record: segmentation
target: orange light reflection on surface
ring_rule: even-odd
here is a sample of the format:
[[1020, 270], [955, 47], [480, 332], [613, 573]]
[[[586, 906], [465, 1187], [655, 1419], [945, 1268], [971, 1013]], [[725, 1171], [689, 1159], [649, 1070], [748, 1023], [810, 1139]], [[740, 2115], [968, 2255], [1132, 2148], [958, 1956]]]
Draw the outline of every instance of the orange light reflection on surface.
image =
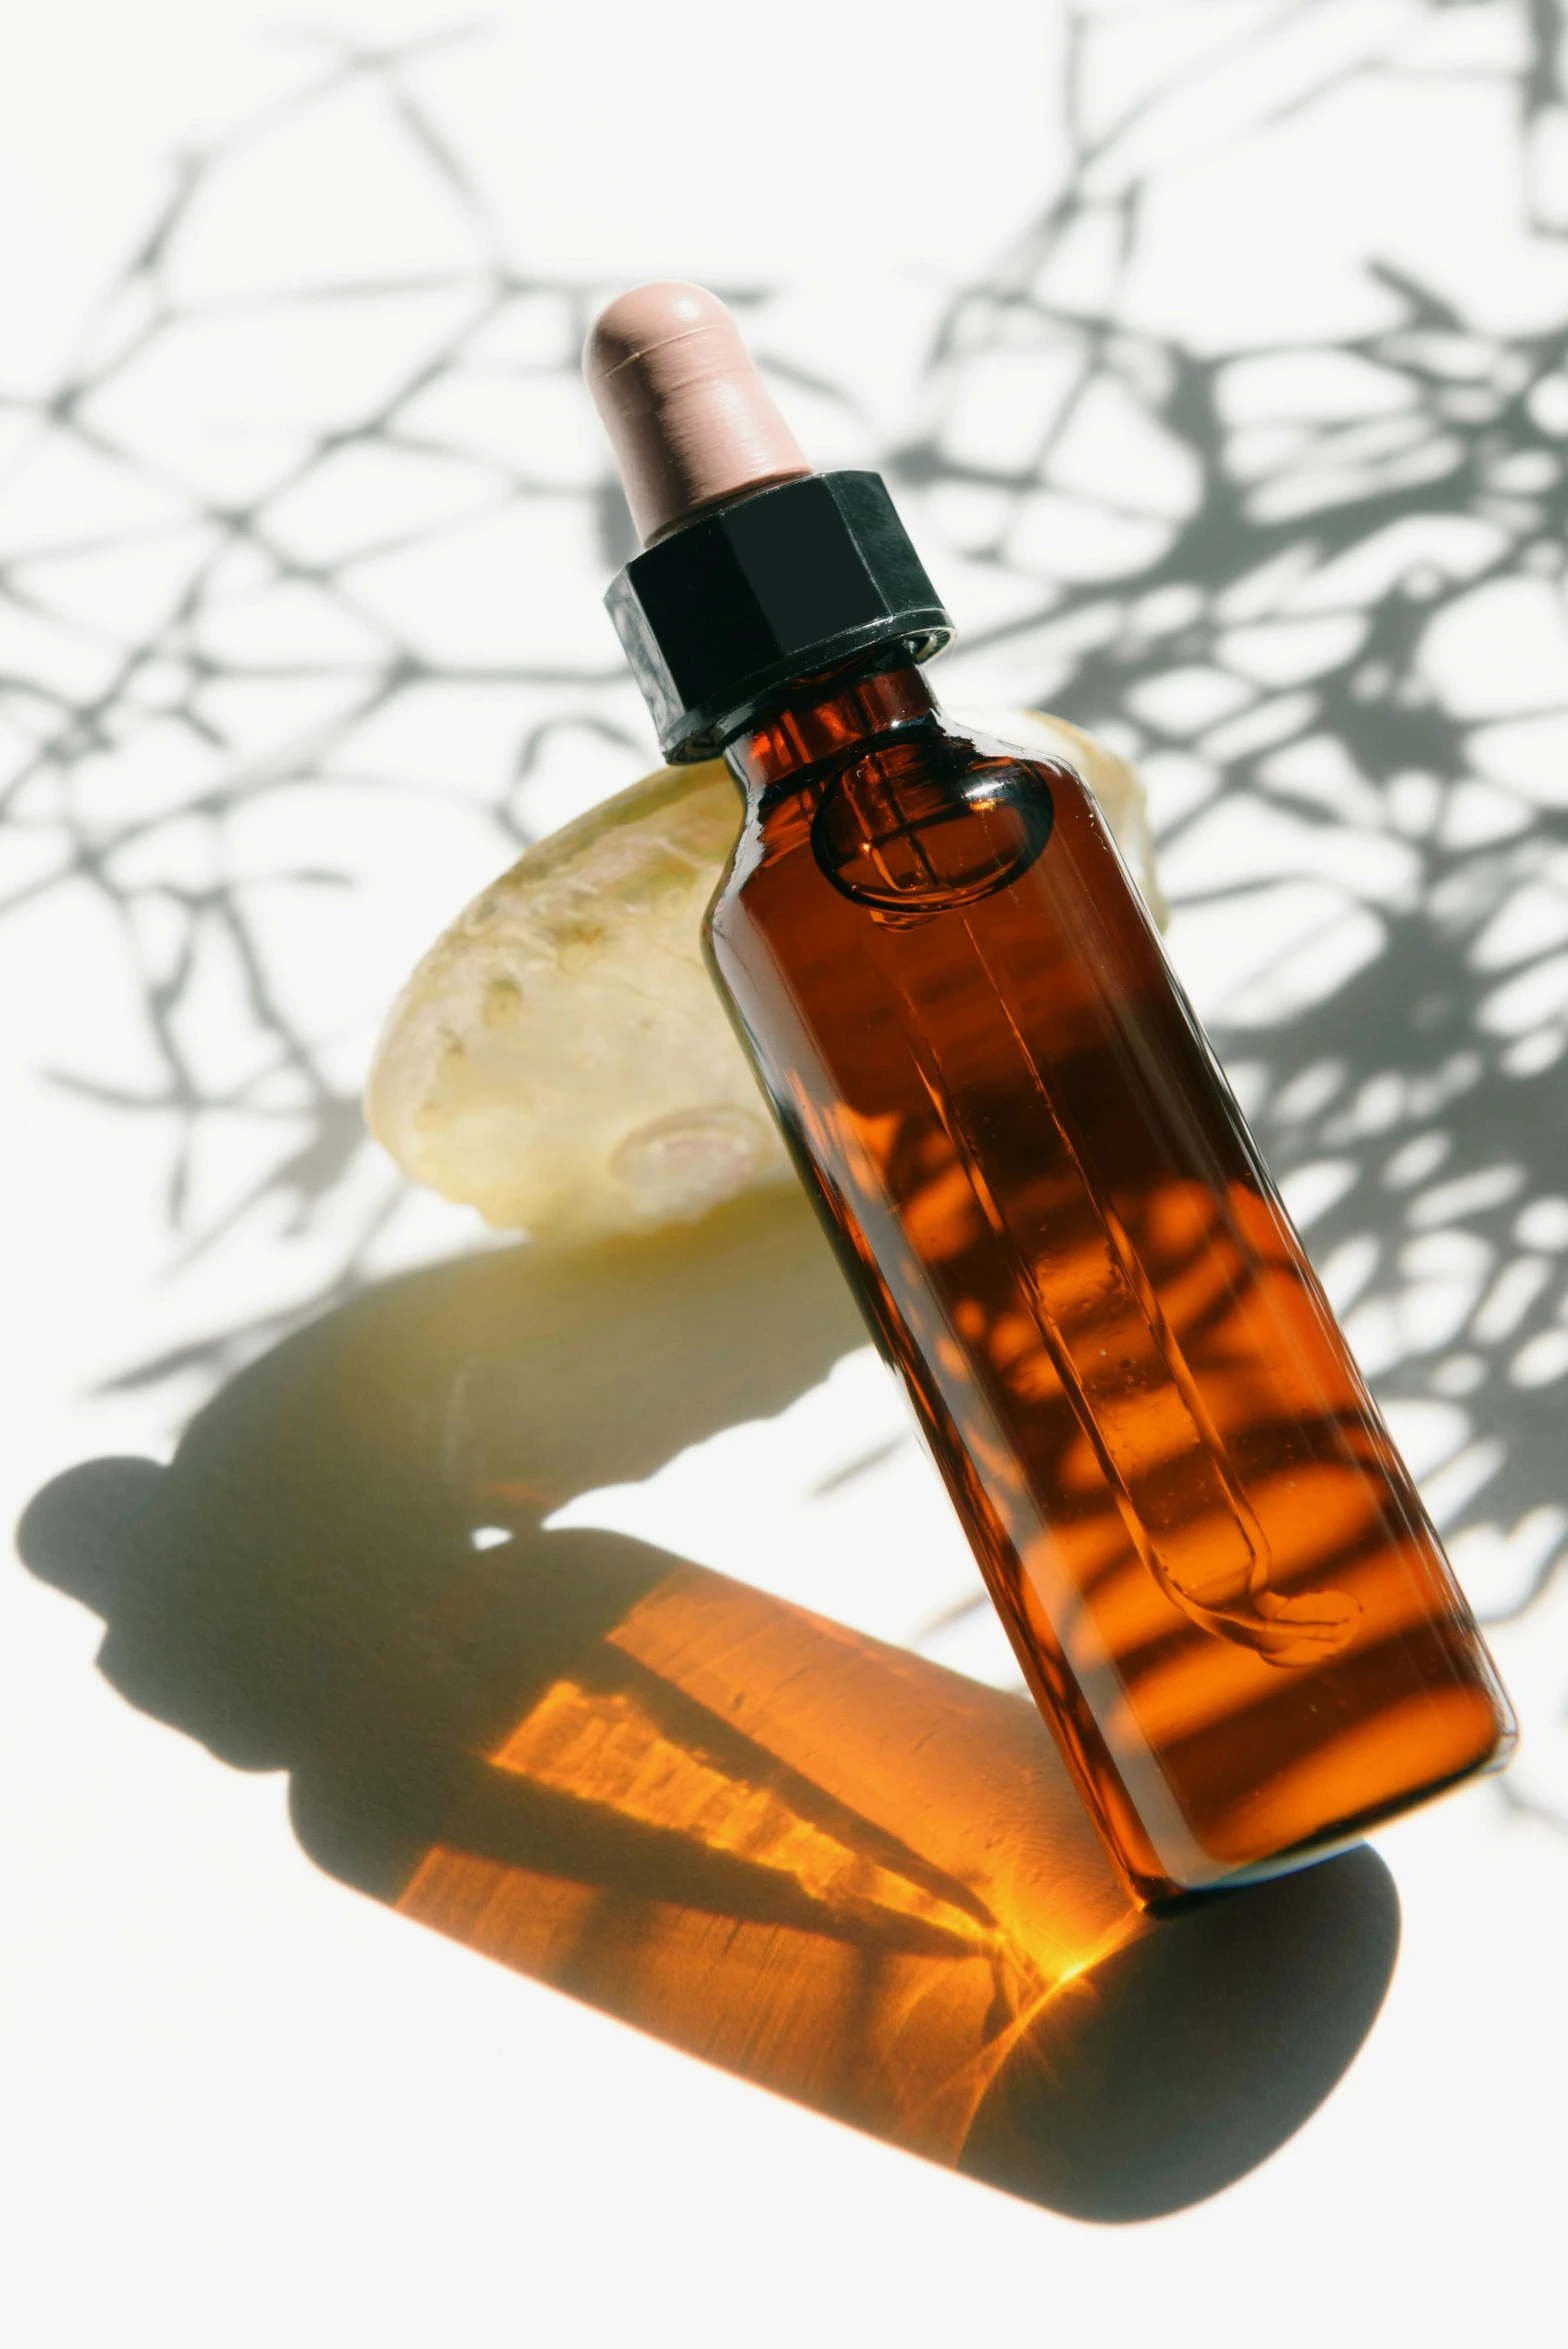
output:
[[466, 1851], [460, 1825], [423, 1856], [396, 1903], [401, 1912], [734, 2072], [941, 2161], [956, 2161], [987, 2086], [1024, 2036], [1048, 2057], [1055, 2002], [1092, 2000], [1094, 1965], [1149, 1926], [1123, 1895], [1030, 1707], [705, 1570], [682, 1565], [627, 1611], [593, 1657], [546, 1689], [488, 1757], [498, 1776], [581, 1802], [585, 1826], [610, 1815], [673, 1851], [676, 1844], [733, 1862], [723, 1907], [538, 1872]]

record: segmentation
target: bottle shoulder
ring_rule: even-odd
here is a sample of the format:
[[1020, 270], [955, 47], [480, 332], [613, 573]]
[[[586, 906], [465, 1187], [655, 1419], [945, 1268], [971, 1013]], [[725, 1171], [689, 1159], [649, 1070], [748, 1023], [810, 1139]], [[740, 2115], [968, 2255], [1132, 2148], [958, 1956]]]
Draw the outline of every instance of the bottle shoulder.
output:
[[827, 888], [882, 916], [926, 916], [965, 905], [1009, 887], [1033, 866], [1063, 822], [1069, 833], [1100, 830], [1091, 794], [1068, 765], [977, 732], [934, 714], [855, 744], [750, 796], [734, 860], [718, 903], [753, 894], [789, 866], [810, 864]]

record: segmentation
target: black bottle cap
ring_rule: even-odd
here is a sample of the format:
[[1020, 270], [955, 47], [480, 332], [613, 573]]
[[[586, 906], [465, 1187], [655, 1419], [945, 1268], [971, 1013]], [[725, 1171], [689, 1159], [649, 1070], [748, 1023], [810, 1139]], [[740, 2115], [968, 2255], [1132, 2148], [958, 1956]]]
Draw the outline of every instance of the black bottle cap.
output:
[[697, 518], [636, 556], [612, 582], [605, 600], [669, 761], [689, 761], [713, 756], [792, 682], [886, 646], [904, 645], [914, 660], [926, 659], [949, 643], [953, 630], [878, 474], [851, 471], [794, 479]]

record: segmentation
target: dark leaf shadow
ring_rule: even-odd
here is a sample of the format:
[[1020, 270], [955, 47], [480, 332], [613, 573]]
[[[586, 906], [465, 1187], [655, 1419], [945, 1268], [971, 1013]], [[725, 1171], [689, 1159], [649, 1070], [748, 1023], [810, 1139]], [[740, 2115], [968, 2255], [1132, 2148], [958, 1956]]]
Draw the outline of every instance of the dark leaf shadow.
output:
[[684, 1445], [789, 1404], [862, 1336], [822, 1238], [795, 1193], [783, 1190], [724, 1209], [701, 1227], [561, 1254], [523, 1248], [469, 1258], [372, 1289], [275, 1347], [198, 1413], [167, 1471], [141, 1459], [89, 1461], [42, 1490], [19, 1529], [28, 1566], [106, 1617], [100, 1669], [128, 1699], [242, 1769], [289, 1769], [296, 1832], [317, 1864], [374, 1899], [760, 2085], [1044, 2206], [1099, 2221], [1150, 2217], [1213, 2193], [1268, 2156], [1330, 2093], [1374, 2020], [1396, 1958], [1398, 1902], [1382, 1862], [1361, 1848], [1286, 1882], [1215, 1898], [1173, 1921], [1139, 1916], [1116, 1885], [1047, 1733], [1029, 1705], [630, 1538], [545, 1524], [572, 1494], [647, 1475]]

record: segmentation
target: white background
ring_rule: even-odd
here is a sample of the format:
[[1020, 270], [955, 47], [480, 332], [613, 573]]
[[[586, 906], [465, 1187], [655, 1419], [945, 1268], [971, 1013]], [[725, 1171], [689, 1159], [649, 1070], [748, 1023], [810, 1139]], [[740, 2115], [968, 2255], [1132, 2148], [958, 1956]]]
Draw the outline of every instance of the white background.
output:
[[[471, 194], [407, 139], [374, 73], [312, 98], [336, 51], [448, 28], [443, 12], [388, 0], [314, 21], [268, 6], [58, 0], [0, 43], [2, 552], [56, 551], [0, 615], [0, 672], [43, 680], [55, 703], [14, 702], [6, 758], [26, 761], [62, 710], [110, 697], [102, 750], [59, 760], [14, 803], [0, 944], [6, 1098], [6, 1499], [13, 1517], [51, 1473], [101, 1452], [161, 1457], [234, 1354], [107, 1394], [104, 1383], [170, 1348], [323, 1300], [346, 1264], [361, 1278], [475, 1243], [462, 1212], [402, 1197], [370, 1151], [303, 1207], [270, 1174], [315, 1097], [281, 1090], [242, 1113], [212, 1106], [259, 1049], [233, 973], [200, 955], [177, 1018], [197, 1103], [167, 1108], [137, 989], [175, 951], [153, 898], [327, 861], [353, 883], [326, 901], [285, 890], [255, 932], [324, 1089], [352, 1093], [395, 985], [455, 908], [536, 833], [654, 763], [596, 602], [607, 570], [587, 513], [603, 460], [566, 371], [529, 390], [526, 462], [553, 490], [487, 528], [484, 485], [430, 477], [385, 443], [280, 519], [330, 570], [306, 629], [341, 628], [341, 673], [324, 686], [238, 672], [295, 658], [296, 618], [257, 576], [209, 598], [232, 671], [221, 760], [158, 715], [184, 691], [170, 612], [237, 501], [278, 484], [311, 432], [359, 416], [497, 267], [582, 304], [654, 273], [754, 290], [762, 347], [840, 388], [789, 392], [822, 462], [871, 461], [927, 432], [1000, 463], [1054, 358], [1042, 345], [957, 381], [930, 353], [959, 290], [1032, 280], [1019, 236], [1069, 180], [1067, 12], [987, 0], [885, 11], [798, 0], [786, 20], [683, 0], [654, 9], [506, 7], [407, 69]], [[1482, 1788], [1381, 1838], [1404, 1908], [1404, 1945], [1387, 2007], [1350, 2075], [1294, 2141], [1212, 2203], [1128, 2230], [1078, 2225], [938, 2171], [690, 2061], [363, 1902], [311, 1868], [288, 1830], [281, 1777], [244, 1778], [122, 1702], [92, 1671], [97, 1621], [15, 1568], [4, 1577], [5, 2325], [29, 2349], [120, 2339], [183, 2343], [972, 2338], [1302, 2342], [1558, 2338], [1568, 1924], [1565, 1604], [1560, 1576], [1495, 1642], [1525, 1720], [1524, 1809]], [[1090, 212], [1142, 189], [1135, 259], [1113, 297], [1127, 331], [1206, 355], [1284, 348], [1286, 372], [1230, 385], [1277, 488], [1292, 416], [1337, 416], [1322, 354], [1387, 327], [1399, 308], [1371, 257], [1441, 285], [1474, 338], [1545, 335], [1568, 318], [1568, 133], [1521, 129], [1522, 7], [1177, 5], [1090, 8], [1078, 32], [1089, 115], [1128, 126], [1076, 163]], [[1549, 1080], [1560, 1015], [1563, 610], [1549, 566], [1507, 560], [1428, 644], [1438, 704], [1477, 736], [1473, 774], [1354, 793], [1335, 769], [1319, 828], [1280, 829], [1214, 729], [1240, 707], [1189, 654], [1171, 658], [1186, 686], [1124, 713], [1166, 831], [1175, 954], [1239, 1070], [1265, 1086], [1274, 1034], [1375, 956], [1430, 877], [1439, 822], [1521, 859], [1489, 908], [1445, 916], [1457, 969], [1519, 973], [1486, 939], [1515, 924], [1533, 996], [1479, 996], [1478, 1030], [1525, 1085]], [[1363, 1296], [1358, 1337], [1484, 1605], [1515, 1599], [1563, 1538], [1558, 1494], [1508, 1485], [1509, 1422], [1472, 1419], [1473, 1361], [1518, 1405], [1561, 1395], [1551, 1200], [1522, 1156], [1495, 1236], [1440, 1199]], [[896, 1593], [862, 1565], [854, 1504], [811, 1501], [813, 1484], [897, 1411], [859, 1357], [781, 1422], [724, 1436], [643, 1487], [575, 1506], [895, 1639], [913, 1639], [970, 1572], [940, 1521]], [[949, 477], [907, 505], [973, 648], [952, 669], [968, 699], [1049, 700], [1096, 579], [1129, 604], [1187, 509], [1182, 453], [1126, 418], [999, 561], [982, 558], [990, 493]], [[221, 157], [163, 281], [181, 318], [103, 399], [112, 464], [39, 416], [129, 331], [124, 272], [191, 152]], [[451, 690], [345, 719], [393, 633], [423, 646]], [[341, 333], [278, 291], [407, 277], [430, 285]], [[1303, 1221], [1376, 1129], [1352, 1106], [1301, 1158]], [[1101, 219], [1054, 266], [1063, 311], [1108, 299]], [[449, 441], [509, 433], [505, 351], [496, 382], [444, 417]], [[1537, 468], [1455, 527], [1529, 536], [1509, 502], [1548, 494]], [[920, 1519], [923, 1471], [906, 1445], [876, 1490], [901, 1524]], [[554, 716], [564, 729], [500, 818], [516, 739]], [[943, 1658], [1005, 1679], [1008, 1660], [978, 1615]], [[257, 786], [228, 829], [194, 808], [221, 768]], [[1544, 1264], [1527, 1357], [1498, 1281]], [[1385, 1182], [1356, 1241], [1381, 1246], [1406, 1209]], [[1280, 976], [1256, 942], [1299, 920], [1307, 946]], [[349, 576], [347, 553], [399, 529], [410, 546]], [[153, 1101], [137, 1113], [59, 1082], [62, 1073]], [[132, 822], [103, 886], [78, 864]], [[127, 684], [124, 647], [151, 641], [156, 658]], [[1208, 901], [1217, 858], [1241, 894]]]

